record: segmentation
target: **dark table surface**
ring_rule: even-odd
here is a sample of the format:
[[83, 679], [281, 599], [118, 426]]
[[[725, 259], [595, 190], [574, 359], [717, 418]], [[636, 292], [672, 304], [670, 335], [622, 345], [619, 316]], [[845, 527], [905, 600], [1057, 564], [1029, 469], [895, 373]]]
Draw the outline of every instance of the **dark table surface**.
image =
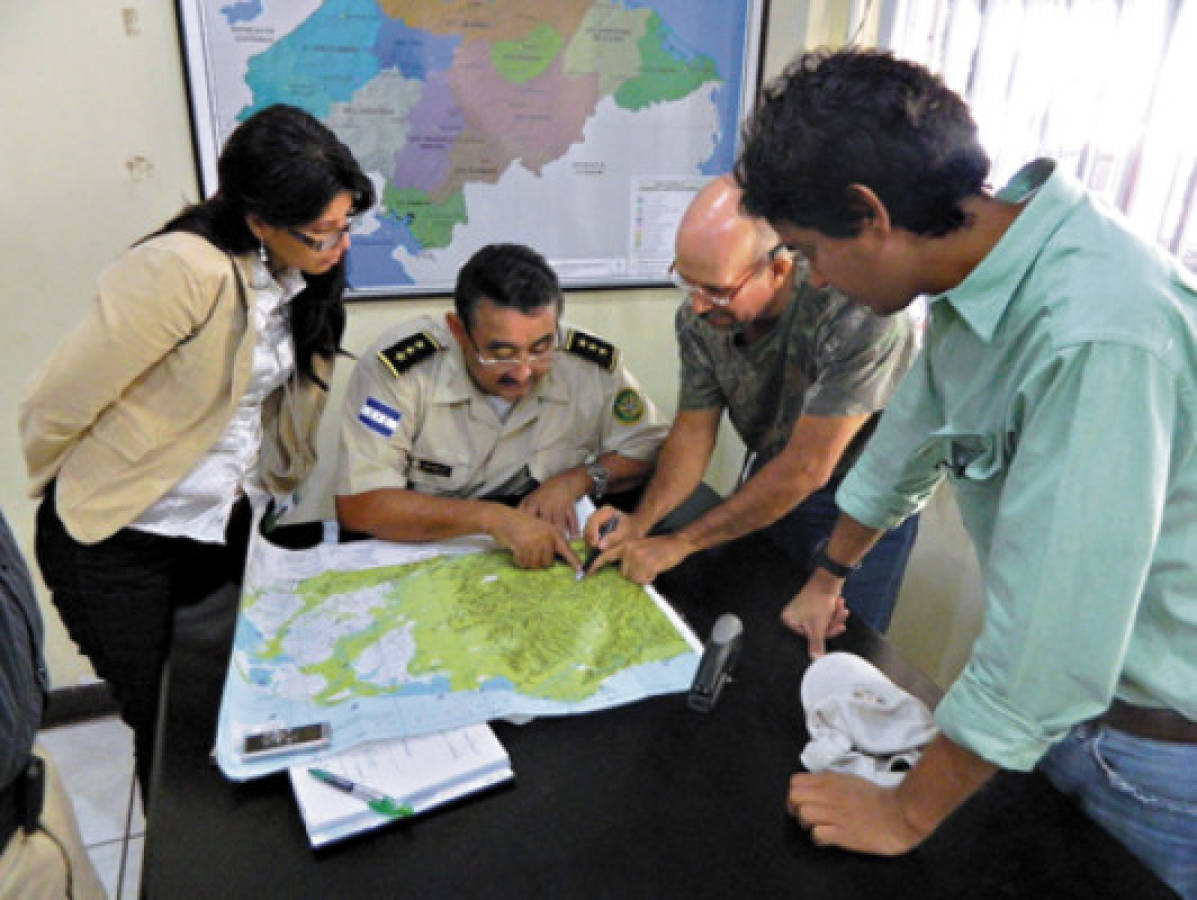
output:
[[[761, 541], [750, 538], [692, 558], [656, 583], [702, 637], [722, 612], [735, 611], [746, 625], [738, 673], [710, 714], [690, 710], [683, 694], [661, 697], [594, 714], [537, 720], [524, 726], [494, 723], [517, 777], [508, 786], [318, 851], [311, 850], [285, 774], [241, 784], [228, 782], [209, 761], [231, 636], [233, 603], [183, 615], [168, 672], [143, 864], [143, 885], [149, 897], [703, 898], [707, 897], [928, 898], [1153, 898], [1174, 896], [1136, 860], [1037, 775], [1000, 773], [913, 853], [889, 860], [816, 847], [784, 810], [785, 790], [806, 740], [798, 683], [808, 661], [802, 642], [781, 627], [776, 614], [798, 585], [785, 558]], [[830, 648], [859, 653], [930, 705], [939, 698], [937, 686], [868, 628], [854, 623]]]

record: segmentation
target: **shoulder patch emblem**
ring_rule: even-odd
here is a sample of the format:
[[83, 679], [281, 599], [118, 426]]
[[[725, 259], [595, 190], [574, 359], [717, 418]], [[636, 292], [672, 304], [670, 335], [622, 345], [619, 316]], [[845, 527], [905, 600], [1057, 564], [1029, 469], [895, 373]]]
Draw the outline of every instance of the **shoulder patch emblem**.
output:
[[619, 353], [618, 349], [608, 342], [592, 335], [571, 328], [567, 334], [564, 347], [566, 351], [596, 364], [608, 371], [614, 371], [618, 361]]
[[378, 352], [378, 358], [394, 377], [398, 378], [415, 364], [444, 349], [443, 345], [428, 331], [423, 331], [402, 339], [389, 347]]
[[391, 437], [397, 428], [402, 415], [399, 411], [376, 399], [368, 396], [360, 407], [357, 415], [358, 421], [369, 429], [385, 437]]
[[616, 420], [625, 425], [635, 424], [641, 420], [645, 411], [644, 401], [639, 392], [631, 388], [623, 388], [614, 398], [612, 411]]

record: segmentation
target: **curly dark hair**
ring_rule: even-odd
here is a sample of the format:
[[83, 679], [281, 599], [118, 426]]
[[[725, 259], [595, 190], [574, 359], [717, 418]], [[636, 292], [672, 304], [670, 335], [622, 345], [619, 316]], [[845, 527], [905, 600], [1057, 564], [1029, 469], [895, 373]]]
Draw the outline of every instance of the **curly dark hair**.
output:
[[743, 149], [735, 168], [735, 178], [744, 191], [743, 205], [748, 213], [834, 237], [856, 236], [868, 211], [850, 185], [863, 184], [879, 195], [895, 226], [924, 236], [943, 236], [964, 223], [961, 200], [982, 190], [991, 161], [978, 142], [976, 126], [965, 102], [929, 70], [884, 51], [851, 48], [839, 51], [818, 50], [797, 57], [764, 91], [744, 134]]
[[[349, 191], [353, 199], [351, 215], [373, 207], [376, 193], [348, 148], [325, 126], [299, 107], [277, 104], [264, 108], [240, 123], [227, 139], [218, 161], [218, 190], [206, 201], [185, 208], [156, 232], [185, 231], [197, 234], [229, 253], [244, 253], [259, 246], [245, 220], [250, 213], [275, 228], [301, 227], [315, 220], [338, 194]], [[312, 367], [312, 354], [330, 357], [339, 351], [346, 319], [343, 297], [345, 285], [345, 258], [323, 275], [305, 275], [306, 287], [290, 301], [290, 318], [298, 372], [321, 384]]]
[[526, 245], [510, 243], [487, 244], [475, 252], [458, 273], [454, 294], [456, 312], [468, 329], [473, 326], [473, 313], [480, 299], [484, 297], [498, 306], [517, 309], [526, 314], [539, 310], [550, 304], [554, 304], [559, 315], [563, 302], [557, 276], [542, 256]]

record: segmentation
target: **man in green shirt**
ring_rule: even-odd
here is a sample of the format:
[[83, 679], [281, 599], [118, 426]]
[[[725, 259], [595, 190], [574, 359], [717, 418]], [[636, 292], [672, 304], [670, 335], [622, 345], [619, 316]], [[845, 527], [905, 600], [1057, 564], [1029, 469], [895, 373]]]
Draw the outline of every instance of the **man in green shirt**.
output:
[[[924, 352], [897, 390], [870, 443], [836, 494], [842, 512], [825, 551], [835, 563], [855, 563], [881, 532], [923, 505], [942, 476], [949, 476], [981, 563], [985, 624], [965, 668], [935, 712], [941, 732], [899, 788], [889, 790], [840, 774], [795, 775], [788, 807], [818, 842], [879, 854], [900, 854], [916, 846], [998, 769], [1040, 770], [1184, 896], [1197, 896], [1197, 462], [1197, 278], [1139, 237], [1049, 159], [1029, 164], [995, 195], [984, 188], [989, 165], [965, 103], [925, 69], [878, 52], [855, 50], [802, 56], [765, 92], [736, 171], [748, 213], [765, 217], [810, 264], [812, 284], [830, 284], [881, 315], [902, 309], [921, 293], [931, 297]], [[840, 578], [818, 569], [782, 615], [817, 656], [833, 633]]]

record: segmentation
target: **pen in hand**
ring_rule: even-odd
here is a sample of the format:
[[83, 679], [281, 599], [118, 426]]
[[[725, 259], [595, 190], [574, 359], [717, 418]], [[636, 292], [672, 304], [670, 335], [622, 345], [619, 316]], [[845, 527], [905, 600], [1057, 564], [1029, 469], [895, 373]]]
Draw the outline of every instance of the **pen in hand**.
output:
[[[613, 532], [618, 525], [620, 520], [620, 514], [615, 514], [600, 526], [598, 532], [598, 540], [600, 541]], [[589, 573], [591, 567], [602, 551], [596, 546], [591, 549], [587, 555], [582, 568], [576, 577], [579, 580]]]
[[308, 773], [314, 778], [321, 782], [364, 801], [369, 808], [375, 812], [393, 818], [411, 817], [415, 811], [410, 804], [399, 802], [383, 793], [326, 770], [317, 768], [308, 768]]

